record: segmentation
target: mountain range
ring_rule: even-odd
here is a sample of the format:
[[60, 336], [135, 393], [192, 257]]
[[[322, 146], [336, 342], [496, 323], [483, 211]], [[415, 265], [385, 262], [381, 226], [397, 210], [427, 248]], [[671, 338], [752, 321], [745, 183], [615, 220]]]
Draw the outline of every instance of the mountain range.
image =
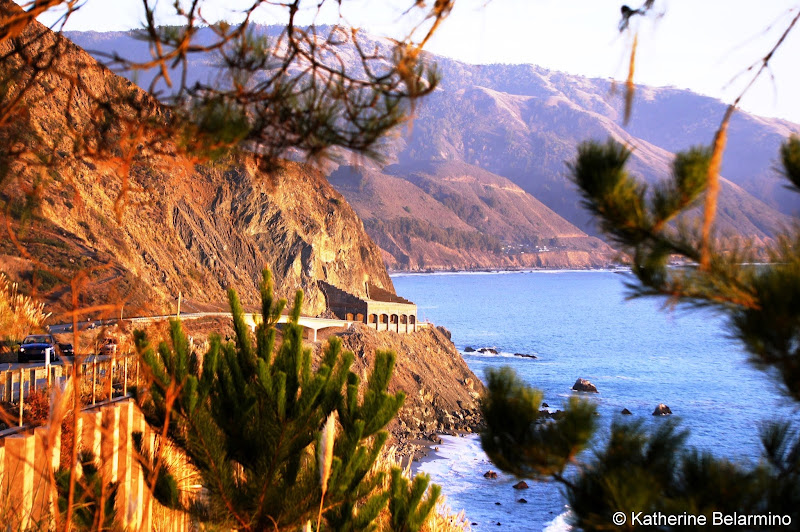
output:
[[[436, 62], [442, 79], [436, 91], [417, 106], [409, 127], [385, 143], [383, 161], [360, 161], [354, 165], [345, 154], [339, 162], [328, 162], [321, 169], [363, 220], [368, 233], [380, 245], [386, 265], [399, 270], [540, 267], [590, 267], [608, 264], [616, 254], [598, 238], [598, 231], [583, 208], [570, 178], [567, 163], [575, 158], [577, 144], [588, 139], [603, 141], [610, 137], [630, 145], [633, 152], [628, 170], [650, 184], [668, 177], [674, 152], [696, 145], [709, 145], [725, 110], [724, 102], [676, 88], [636, 87], [633, 117], [628, 125], [622, 126], [622, 98], [612, 81], [566, 74], [531, 65], [473, 65], [429, 54], [427, 60]], [[800, 130], [800, 126], [783, 120], [762, 118], [739, 111], [732, 120], [722, 170], [722, 188], [717, 225], [720, 237], [742, 236], [761, 246], [800, 214], [800, 206], [794, 196], [786, 193], [775, 167], [781, 141]], [[147, 57], [147, 48], [129, 32], [69, 32], [70, 39], [96, 53], [123, 50], [136, 60]], [[190, 72], [197, 80], [215, 77], [214, 61], [199, 56], [190, 61]], [[150, 83], [146, 74], [135, 79], [143, 86]], [[385, 41], [374, 40], [370, 46], [389, 46]], [[258, 31], [275, 32], [276, 28], [262, 27]]]

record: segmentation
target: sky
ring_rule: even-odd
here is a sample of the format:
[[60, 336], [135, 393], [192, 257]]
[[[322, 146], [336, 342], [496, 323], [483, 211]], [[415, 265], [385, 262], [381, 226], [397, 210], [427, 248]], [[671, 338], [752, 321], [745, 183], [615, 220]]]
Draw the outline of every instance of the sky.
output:
[[[621, 33], [617, 30], [622, 0], [456, 0], [455, 8], [426, 47], [429, 51], [469, 63], [529, 63], [555, 70], [592, 77], [626, 79], [632, 31]], [[753, 75], [746, 70], [761, 60], [775, 44], [800, 8], [800, 0], [656, 0], [656, 16], [638, 17], [632, 27], [639, 34], [635, 82], [655, 86], [672, 86], [719, 98], [727, 103], [733, 102]], [[800, 24], [795, 27], [771, 61], [770, 68], [743, 98], [741, 108], [759, 115], [782, 118], [800, 124]], [[380, 36], [403, 37], [420, 17], [418, 9], [404, 15], [415, 0], [343, 0], [342, 13], [346, 22]], [[139, 27], [142, 19], [142, 0], [87, 0], [84, 7], [71, 18], [67, 30], [121, 30]], [[253, 2], [246, 0], [203, 0], [204, 15], [210, 20], [236, 18], [235, 10]], [[334, 22], [338, 15], [335, 1], [328, 0], [327, 9], [320, 13], [310, 9], [301, 13], [300, 22]], [[255, 18], [263, 23], [280, 23], [282, 12], [263, 8]], [[160, 0], [161, 8], [167, 8], [173, 0]], [[638, 7], [643, 0], [631, 0], [630, 7]]]

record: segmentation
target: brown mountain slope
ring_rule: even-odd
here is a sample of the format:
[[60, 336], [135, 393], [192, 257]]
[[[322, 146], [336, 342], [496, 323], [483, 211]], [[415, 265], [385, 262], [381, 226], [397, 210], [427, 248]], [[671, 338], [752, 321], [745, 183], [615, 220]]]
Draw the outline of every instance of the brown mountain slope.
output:
[[[631, 171], [651, 183], [668, 175], [674, 149], [686, 149], [697, 143], [709, 144], [724, 108], [721, 103], [686, 91], [640, 88], [634, 108], [633, 127], [626, 128], [621, 125], [619, 102], [609, 97], [608, 82], [572, 76], [525, 65], [505, 65], [471, 66], [440, 58], [439, 63], [443, 70], [443, 87], [420, 105], [412, 133], [398, 152], [397, 161], [402, 164], [415, 164], [421, 161], [464, 161], [508, 178], [574, 224], [590, 233], [596, 231], [569, 180], [565, 162], [574, 160], [579, 143], [591, 139], [603, 142], [611, 136], [635, 149], [629, 165]], [[721, 185], [730, 191], [721, 198], [722, 212], [717, 220], [720, 231], [758, 240], [772, 237], [777, 229], [793, 222], [786, 213], [798, 212], [787, 195], [775, 194], [778, 181], [774, 167], [781, 139], [798, 128], [781, 121], [761, 119], [737, 112], [732, 142], [725, 154], [723, 176], [732, 178]], [[670, 103], [655, 96], [679, 91], [684, 97]], [[763, 194], [752, 195], [763, 188]]]
[[[159, 105], [128, 82], [99, 65], [82, 50], [36, 23], [18, 37], [0, 45], [0, 82], [4, 104], [14, 101], [23, 86], [30, 86], [17, 107], [15, 120], [5, 123], [0, 132], [4, 158], [12, 166], [0, 182], [0, 200], [13, 211], [24, 212], [27, 198], [41, 202], [41, 218], [21, 227], [13, 223], [6, 237], [0, 239], [0, 268], [19, 278], [37, 279], [38, 289], [58, 304], [54, 310], [71, 307], [71, 293], [62, 283], [81, 273], [88, 279], [80, 288], [80, 306], [126, 302], [125, 314], [173, 309], [178, 294], [200, 306], [225, 305], [225, 288], [233, 286], [247, 304], [258, 302], [257, 282], [265, 265], [273, 271], [279, 295], [291, 298], [298, 287], [306, 291], [305, 312], [315, 314], [325, 310], [324, 296], [316, 284], [321, 279], [358, 295], [365, 295], [365, 281], [394, 292], [379, 253], [352, 209], [316, 170], [290, 162], [277, 171], [264, 174], [255, 155], [244, 153], [219, 162], [201, 164], [171, 143], [137, 130], [137, 125], [146, 120], [159, 127]], [[0, 10], [18, 9], [13, 3], [3, 0]], [[35, 66], [51, 62], [53, 67], [41, 72]]]
[[367, 230], [384, 251], [384, 259], [390, 268], [408, 270], [465, 268], [470, 269], [530, 267], [566, 267], [583, 268], [609, 265], [613, 257], [613, 251], [598, 239], [588, 236], [508, 180], [477, 167], [459, 162], [440, 162], [402, 166], [395, 165], [379, 170], [343, 166], [329, 175], [329, 180], [349, 201], [364, 221]]

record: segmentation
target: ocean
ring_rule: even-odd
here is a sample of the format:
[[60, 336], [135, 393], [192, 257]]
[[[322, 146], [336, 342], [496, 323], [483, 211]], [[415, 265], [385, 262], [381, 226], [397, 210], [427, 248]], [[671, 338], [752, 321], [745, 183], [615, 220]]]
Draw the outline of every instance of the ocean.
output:
[[[747, 363], [747, 356], [726, 331], [725, 318], [709, 310], [663, 309], [663, 300], [647, 299], [626, 300], [624, 281], [632, 279], [630, 273], [603, 271], [534, 271], [530, 272], [399, 274], [391, 276], [398, 294], [418, 304], [418, 319], [446, 327], [471, 369], [483, 380], [486, 368], [511, 365], [522, 379], [544, 392], [544, 400], [553, 409], [560, 408], [573, 393], [570, 389], [578, 377], [587, 379], [597, 386], [599, 394], [587, 394], [600, 411], [600, 438], [623, 407], [648, 424], [664, 423], [664, 418], [651, 416], [658, 403], [667, 403], [682, 428], [690, 430], [689, 445], [740, 461], [756, 462], [760, 455], [758, 431], [761, 422], [777, 419], [800, 419], [796, 406], [780, 394], [776, 382]], [[435, 456], [418, 467], [440, 485], [451, 509], [464, 509], [473, 529], [536, 531], [569, 530], [566, 502], [556, 483], [528, 481], [530, 490], [511, 489], [516, 480], [499, 472], [498, 480], [484, 479], [483, 474], [494, 467], [482, 451], [477, 436], [446, 437]], [[493, 347], [498, 355], [464, 352], [465, 348]], [[514, 353], [533, 354], [537, 359], [517, 357]]]

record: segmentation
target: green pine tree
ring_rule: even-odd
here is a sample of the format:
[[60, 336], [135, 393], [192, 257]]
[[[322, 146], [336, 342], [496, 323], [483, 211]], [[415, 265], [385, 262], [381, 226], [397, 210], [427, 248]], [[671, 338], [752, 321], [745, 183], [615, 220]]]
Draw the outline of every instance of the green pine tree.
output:
[[[498, 467], [521, 477], [552, 478], [563, 484], [574, 524], [584, 531], [641, 528], [629, 520], [620, 528], [611, 521], [615, 511], [651, 513], [704, 515], [710, 524], [713, 512], [788, 516], [793, 524], [800, 522], [800, 432], [787, 422], [767, 424], [761, 430], [763, 460], [756, 465], [737, 463], [686, 447], [686, 433], [671, 422], [649, 431], [638, 423], [614, 422], [606, 441], [593, 452], [580, 453], [589, 446], [595, 431], [592, 405], [573, 398], [558, 421], [539, 418], [541, 393], [526, 386], [508, 369], [489, 371], [487, 395], [482, 408], [488, 425], [482, 437], [483, 448]], [[696, 205], [706, 189], [713, 150], [698, 147], [676, 155], [671, 180], [649, 188], [624, 170], [631, 150], [612, 139], [604, 144], [588, 141], [579, 147], [577, 159], [570, 167], [585, 204], [609, 238], [631, 258], [631, 265], [638, 282], [630, 282], [631, 297], [665, 296], [670, 304], [712, 308], [728, 316], [731, 333], [743, 343], [753, 365], [779, 381], [786, 396], [800, 402], [800, 230], [797, 226], [776, 237], [774, 246], [768, 249], [769, 265], [753, 265], [759, 258], [747, 244], [723, 250], [718, 239], [704, 240], [701, 230], [680, 215]], [[800, 138], [790, 138], [781, 149], [781, 160], [788, 190], [800, 193]], [[766, 521], [728, 527], [733, 530], [786, 530], [786, 525]], [[671, 257], [680, 257], [698, 266], [678, 268], [668, 267]], [[652, 530], [707, 528], [699, 526], [653, 526]]]
[[[215, 336], [201, 365], [190, 349], [178, 321], [171, 322], [171, 345], [162, 342], [154, 352], [141, 332], [136, 332], [137, 345], [152, 376], [152, 385], [140, 398], [147, 420], [156, 431], [163, 431], [183, 451], [200, 475], [204, 496], [195, 500], [190, 510], [203, 522], [246, 530], [296, 530], [308, 522], [316, 523], [321, 512], [321, 530], [368, 530], [389, 499], [404, 500], [403, 494], [381, 490], [386, 473], [372, 469], [389, 433], [383, 430], [405, 400], [403, 392], [390, 394], [386, 391], [396, 358], [392, 352], [379, 351], [368, 381], [362, 388], [359, 377], [350, 370], [354, 354], [342, 351], [340, 339], [331, 337], [316, 367], [312, 366], [311, 351], [302, 344], [302, 328], [298, 323], [303, 293], [298, 293], [279, 347], [276, 341], [276, 326], [287, 301], [273, 301], [271, 276], [265, 270], [262, 285], [262, 322], [257, 325], [253, 342], [235, 291], [229, 291], [236, 342], [224, 344]], [[416, 511], [397, 519], [397, 530], [416, 530], [410, 524], [426, 518], [438, 496], [438, 488], [433, 488], [424, 506], [418, 507], [418, 489], [406, 494], [403, 505]], [[332, 414], [338, 427], [330, 463], [317, 459], [326, 444], [320, 430]], [[169, 487], [155, 462], [149, 467], [150, 477]], [[324, 491], [319, 479], [327, 479]]]
[[[114, 529], [116, 513], [115, 506], [118, 483], [103, 483], [103, 476], [96, 463], [94, 455], [90, 452], [82, 451], [78, 458], [81, 472], [81, 476], [75, 484], [74, 493], [74, 502], [71, 525], [77, 531], [109, 530]], [[66, 513], [68, 502], [68, 496], [70, 485], [70, 473], [68, 469], [62, 468], [55, 472], [55, 480], [58, 493], [58, 505], [60, 513]]]

